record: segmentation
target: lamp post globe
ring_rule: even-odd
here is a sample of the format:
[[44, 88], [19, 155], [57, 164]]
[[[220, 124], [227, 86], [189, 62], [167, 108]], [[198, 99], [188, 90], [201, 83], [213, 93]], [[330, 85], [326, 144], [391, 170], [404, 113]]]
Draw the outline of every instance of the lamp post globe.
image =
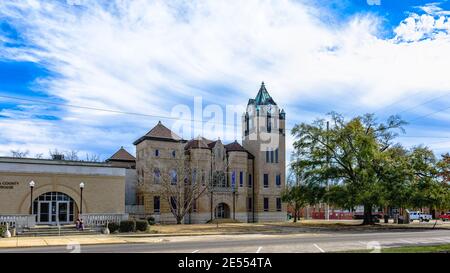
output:
[[30, 205], [29, 214], [32, 215], [33, 213], [33, 188], [35, 187], [36, 183], [34, 181], [30, 181], [29, 183], [30, 189]]
[[79, 184], [80, 190], [80, 210], [79, 214], [81, 215], [83, 212], [83, 190], [85, 186], [85, 184], [86, 183], [82, 182]]

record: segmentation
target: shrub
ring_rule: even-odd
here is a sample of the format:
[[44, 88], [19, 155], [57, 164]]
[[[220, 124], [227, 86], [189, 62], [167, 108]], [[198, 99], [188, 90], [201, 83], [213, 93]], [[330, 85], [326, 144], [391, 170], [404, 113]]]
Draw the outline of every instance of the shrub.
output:
[[0, 225], [0, 236], [1, 238], [6, 230], [6, 226]]
[[137, 220], [135, 223], [136, 230], [141, 231], [147, 231], [149, 225], [148, 221], [142, 220]]
[[119, 230], [120, 226], [118, 223], [113, 222], [111, 223], [110, 224], [109, 222], [108, 227], [110, 231], [110, 233], [113, 233]]
[[154, 225], [155, 223], [155, 218], [151, 216], [147, 218], [148, 224], [150, 225]]
[[126, 221], [121, 221], [120, 224], [119, 231], [122, 232], [135, 232], [136, 228], [136, 222], [131, 220], [124, 220]]

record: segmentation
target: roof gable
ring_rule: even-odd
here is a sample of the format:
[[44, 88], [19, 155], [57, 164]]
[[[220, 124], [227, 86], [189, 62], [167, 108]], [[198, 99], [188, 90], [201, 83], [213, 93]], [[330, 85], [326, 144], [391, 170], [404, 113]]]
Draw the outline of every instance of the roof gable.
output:
[[168, 128], [161, 123], [161, 121], [159, 121], [157, 125], [148, 132], [148, 133], [141, 137], [132, 144], [137, 145], [140, 143], [145, 140], [152, 140], [160, 141], [179, 142], [183, 143], [187, 142], [184, 140]]
[[248, 151], [236, 141], [233, 142], [229, 144], [225, 145], [224, 146], [227, 152], [235, 151], [239, 151], [246, 152]]
[[209, 142], [210, 141], [205, 138], [201, 137], [198, 137], [198, 138], [188, 141], [186, 145], [185, 146], [185, 150], [198, 148], [203, 149], [210, 149], [209, 145], [208, 144]]
[[176, 140], [181, 140], [181, 137], [180, 137], [165, 126], [159, 121], [157, 125], [148, 132], [145, 136], [159, 138], [164, 138]]
[[121, 148], [108, 159], [108, 161], [134, 161], [137, 159], [122, 147]]

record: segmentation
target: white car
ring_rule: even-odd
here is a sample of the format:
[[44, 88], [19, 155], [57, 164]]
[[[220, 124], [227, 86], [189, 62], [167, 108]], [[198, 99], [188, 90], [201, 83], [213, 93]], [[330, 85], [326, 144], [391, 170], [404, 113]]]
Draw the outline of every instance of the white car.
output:
[[427, 222], [431, 220], [432, 219], [432, 215], [431, 214], [427, 214], [417, 211], [413, 211], [409, 212], [409, 218], [411, 223], [414, 220], [419, 220], [421, 222], [425, 221]]

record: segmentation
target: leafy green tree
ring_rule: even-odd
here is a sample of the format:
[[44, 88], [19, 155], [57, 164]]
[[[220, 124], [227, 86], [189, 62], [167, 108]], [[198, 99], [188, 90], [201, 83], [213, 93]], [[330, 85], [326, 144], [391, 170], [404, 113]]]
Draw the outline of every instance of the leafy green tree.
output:
[[382, 198], [382, 204], [386, 207], [393, 207], [402, 209], [409, 206], [412, 193], [412, 184], [414, 176], [414, 173], [410, 165], [409, 155], [409, 151], [408, 151], [400, 145], [396, 145], [388, 149], [387, 149], [379, 163], [378, 168], [378, 174], [382, 187], [380, 194]]
[[397, 116], [390, 117], [385, 124], [376, 122], [374, 116], [370, 114], [355, 118], [346, 122], [342, 116], [334, 112], [329, 114], [331, 119], [329, 129], [325, 120], [321, 119], [317, 120], [312, 124], [303, 123], [295, 126], [292, 131], [295, 138], [293, 155], [294, 159], [292, 166], [296, 173], [303, 175], [308, 183], [320, 187], [329, 186], [328, 194], [322, 196], [329, 202], [333, 202], [351, 208], [362, 204], [364, 208], [364, 219], [363, 224], [373, 224], [372, 210], [375, 206], [383, 204], [383, 188], [386, 162], [386, 158], [393, 144], [394, 139], [405, 123]]
[[447, 154], [442, 155], [442, 159], [438, 162], [439, 175], [443, 182], [448, 183], [446, 184], [450, 183], [450, 155], [449, 153], [445, 153]]
[[299, 217], [299, 213], [301, 209], [301, 208], [305, 206], [306, 202], [302, 195], [303, 193], [301, 187], [297, 185], [287, 185], [283, 191], [281, 195], [281, 197], [282, 201], [288, 204], [293, 210], [293, 221], [296, 222]]
[[437, 160], [433, 152], [428, 148], [419, 146], [414, 148], [411, 152], [410, 158], [411, 162], [411, 166], [414, 172], [414, 181], [412, 187], [413, 193], [411, 199], [411, 205], [416, 208], [428, 207], [431, 213], [436, 209], [442, 209], [448, 207], [449, 190], [448, 183], [442, 180], [442, 174], [440, 170], [443, 164]]
[[296, 183], [298, 184], [288, 184], [285, 189], [282, 193], [281, 197], [283, 202], [287, 203], [291, 206], [294, 211], [294, 222], [297, 222], [300, 216], [300, 210], [307, 205], [315, 204], [320, 201], [325, 193], [325, 188], [312, 184]]

